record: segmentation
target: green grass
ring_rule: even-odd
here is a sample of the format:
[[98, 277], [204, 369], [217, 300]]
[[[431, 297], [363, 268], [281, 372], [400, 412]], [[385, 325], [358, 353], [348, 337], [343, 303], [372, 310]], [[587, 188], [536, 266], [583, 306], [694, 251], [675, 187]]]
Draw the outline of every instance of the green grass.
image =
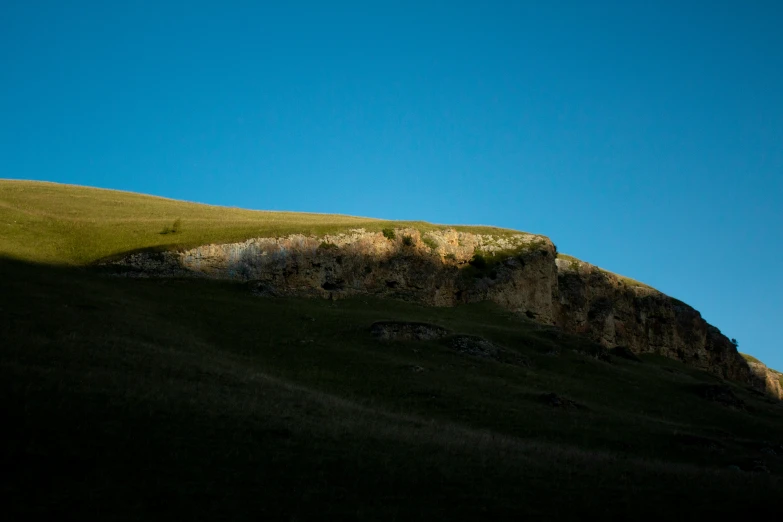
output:
[[387, 227], [382, 229], [382, 233], [387, 240], [392, 240], [392, 241], [396, 239], [396, 234], [394, 229], [389, 227]]
[[579, 259], [573, 256], [566, 254], [558, 252], [557, 254], [557, 258], [567, 260], [573, 262], [577, 262], [575, 263], [581, 262]]
[[539, 240], [521, 244], [513, 248], [491, 251], [476, 248], [474, 254], [469, 262], [469, 266], [465, 267], [462, 271], [462, 276], [469, 278], [493, 276], [498, 267], [511, 258], [516, 258], [522, 260], [529, 254], [539, 252], [543, 252], [544, 242]]
[[[615, 277], [624, 284], [634, 287], [640, 287], [648, 289], [654, 289], [646, 284], [625, 276], [601, 268], [597, 267], [600, 270]], [[575, 257], [562, 253], [558, 253], [556, 258], [571, 261], [571, 268], [576, 270], [582, 261]]]
[[[157, 514], [166, 518], [236, 518], [388, 520], [570, 518], [599, 513], [605, 518], [740, 515], [751, 506], [760, 512], [777, 507], [782, 493], [783, 460], [760, 452], [769, 444], [783, 444], [783, 408], [729, 382], [728, 386], [748, 407], [734, 410], [702, 399], [691, 391], [698, 384], [719, 382], [718, 378], [667, 359], [646, 354], [641, 364], [617, 359], [610, 364], [582, 354], [594, 348], [589, 342], [531, 323], [488, 303], [449, 308], [430, 308], [399, 301], [359, 298], [335, 301], [254, 297], [242, 284], [197, 280], [146, 280], [104, 277], [88, 269], [41, 266], [0, 259], [1, 403], [5, 440], [0, 453], [14, 479], [3, 487], [12, 500], [4, 505], [14, 519], [33, 515], [137, 519]], [[457, 354], [442, 342], [378, 342], [370, 334], [370, 325], [377, 320], [428, 321], [460, 333], [481, 336], [528, 360], [530, 366], [518, 366]], [[551, 391], [585, 406], [574, 410], [552, 408], [538, 397]], [[755, 459], [764, 459], [771, 475], [728, 470], [730, 464], [750, 470]]]
[[421, 241], [433, 251], [437, 250], [438, 246], [438, 245], [437, 241], [436, 241], [430, 237], [424, 236]]
[[[761, 450], [783, 444], [783, 407], [743, 387], [656, 355], [641, 355], [642, 362], [597, 360], [593, 343], [523, 319], [488, 302], [449, 308], [431, 308], [400, 301], [360, 297], [336, 301], [257, 297], [243, 284], [216, 281], [109, 277], [89, 263], [139, 249], [175, 248], [295, 233], [322, 235], [359, 227], [379, 232], [413, 226], [423, 233], [440, 226], [421, 222], [393, 222], [336, 215], [251, 211], [194, 204], [135, 194], [34, 182], [0, 181], [0, 407], [5, 438], [0, 453], [10, 479], [2, 483], [10, 518], [135, 519], [166, 518], [309, 520], [570, 519], [600, 513], [603, 519], [745, 516], [750, 505], [760, 513], [776, 508], [783, 493], [783, 458]], [[380, 320], [426, 321], [459, 333], [483, 337], [529, 364], [515, 365], [457, 354], [446, 341], [380, 343], [370, 335], [370, 324]], [[729, 408], [703, 399], [693, 391], [706, 384], [723, 384], [745, 403], [743, 408]], [[465, 269], [491, 271], [493, 264], [524, 251], [481, 254], [486, 266]], [[557, 409], [540, 398], [553, 392], [581, 406]], [[506, 236], [514, 231], [478, 227], [456, 228]], [[771, 474], [750, 471], [760, 459]], [[335, 248], [325, 240], [319, 248]]]
[[753, 356], [748, 354], [743, 353], [739, 353], [746, 361], [755, 363], [759, 363], [763, 364], [760, 360]]
[[[143, 249], [188, 248], [205, 244], [236, 242], [255, 237], [283, 236], [298, 233], [319, 236], [346, 231], [353, 228], [364, 228], [370, 232], [392, 227], [400, 228], [409, 227], [425, 232], [447, 227], [423, 222], [390, 221], [331, 214], [256, 211], [191, 203], [133, 193], [41, 182], [0, 180], [0, 255], [22, 260], [56, 264], [81, 265]], [[493, 227], [454, 226], [458, 230], [506, 236], [517, 232]], [[180, 224], [175, 234], [171, 232], [177, 220]]]

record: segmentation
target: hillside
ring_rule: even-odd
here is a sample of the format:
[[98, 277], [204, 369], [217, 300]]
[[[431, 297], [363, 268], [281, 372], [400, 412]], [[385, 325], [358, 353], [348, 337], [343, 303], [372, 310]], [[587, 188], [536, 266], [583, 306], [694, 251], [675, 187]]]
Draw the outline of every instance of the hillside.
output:
[[[378, 232], [388, 226], [410, 226], [424, 231], [434, 229], [435, 225], [423, 222], [396, 222], [339, 215], [256, 211], [191, 203], [133, 193], [51, 183], [10, 180], [0, 180], [0, 254], [20, 260], [60, 264], [81, 265], [138, 250], [192, 247], [212, 243], [231, 243], [255, 237], [279, 236], [300, 233], [319, 235], [339, 232], [359, 227]], [[502, 235], [514, 232], [490, 227], [454, 227], [461, 230]], [[160, 233], [172, 228], [178, 218], [182, 224], [178, 233]]]
[[[598, 513], [606, 520], [743, 516], [777, 509], [783, 490], [783, 405], [747, 383], [724, 378], [669, 357], [601, 344], [610, 335], [636, 335], [630, 325], [621, 329], [625, 307], [643, 306], [689, 319], [671, 333], [701, 331], [700, 318], [682, 304], [581, 262], [559, 267], [551, 242], [534, 235], [495, 230], [364, 220], [339, 216], [233, 211], [109, 191], [0, 181], [0, 211], [14, 233], [0, 235], [0, 379], [4, 384], [0, 407], [8, 441], [0, 450], [7, 467], [2, 486], [12, 520], [40, 516], [80, 519], [196, 518], [309, 520], [326, 519], [385, 520], [575, 518]], [[611, 327], [594, 305], [610, 298], [624, 300]], [[583, 315], [586, 332], [570, 332], [558, 323], [567, 304], [573, 322]], [[199, 232], [197, 217], [209, 222], [210, 211], [225, 216], [226, 230], [213, 223]], [[551, 318], [529, 317], [545, 302], [548, 291]], [[431, 306], [431, 296], [456, 300], [447, 306]], [[542, 273], [539, 290], [530, 290], [530, 276]], [[181, 218], [180, 233], [159, 234]], [[669, 335], [661, 318], [661, 340]], [[217, 245], [201, 246], [206, 236]], [[382, 229], [396, 230], [393, 240]]]
[[[556, 251], [554, 244], [545, 236], [489, 227], [446, 226], [420, 222], [389, 221], [338, 215], [254, 211], [197, 204], [125, 192], [39, 182], [0, 180], [0, 225], [6, 229], [0, 239], [0, 253], [14, 259], [68, 265], [117, 264], [182, 276], [194, 273], [220, 278], [262, 281], [267, 291], [272, 280], [277, 294], [308, 288], [307, 293], [337, 299], [356, 291], [441, 305], [489, 300], [538, 320], [585, 336], [609, 348], [623, 344], [638, 353], [652, 352], [674, 358], [725, 377], [750, 383], [777, 398], [783, 398], [783, 391], [772, 372], [744, 361], [721, 332], [704, 321], [696, 310], [635, 280], [612, 273]], [[258, 261], [276, 260], [259, 272]], [[160, 254], [166, 256], [168, 266], [159, 265]], [[368, 276], [381, 291], [368, 286]], [[305, 271], [305, 278], [290, 275]], [[353, 278], [347, 289], [345, 277]]]

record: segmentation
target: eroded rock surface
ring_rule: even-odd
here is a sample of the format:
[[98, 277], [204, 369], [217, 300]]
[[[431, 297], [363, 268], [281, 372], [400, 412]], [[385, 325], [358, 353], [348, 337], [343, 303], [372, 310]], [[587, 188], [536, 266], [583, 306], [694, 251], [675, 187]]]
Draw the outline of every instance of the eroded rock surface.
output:
[[781, 374], [778, 372], [769, 368], [761, 362], [748, 361], [747, 363], [754, 377], [760, 382], [762, 382], [768, 393], [770, 395], [780, 400], [783, 400], [783, 386], [781, 386]]
[[371, 325], [371, 332], [374, 337], [381, 340], [398, 340], [419, 341], [440, 339], [450, 334], [449, 330], [439, 326], [427, 323], [415, 322], [391, 321], [379, 321]]
[[558, 296], [556, 324], [568, 331], [584, 335], [608, 347], [624, 346], [636, 353], [654, 353], [676, 359], [726, 378], [747, 382], [754, 380], [746, 363], [733, 344], [716, 328], [708, 324], [696, 310], [684, 303], [644, 285], [612, 274], [587, 263], [575, 260], [557, 259], [558, 275]]
[[459, 354], [468, 356], [494, 360], [500, 362], [517, 366], [530, 366], [529, 360], [517, 353], [506, 349], [486, 339], [477, 336], [465, 335], [456, 335], [451, 337], [447, 340], [448, 346]]
[[130, 255], [111, 264], [129, 275], [205, 277], [246, 281], [262, 294], [317, 296], [333, 299], [362, 294], [411, 300], [435, 306], [451, 306], [461, 303], [491, 301], [545, 325], [552, 325], [589, 338], [610, 349], [621, 345], [634, 353], [657, 353], [727, 378], [744, 382], [782, 398], [780, 385], [766, 372], [751, 369], [732, 344], [718, 329], [708, 324], [694, 308], [639, 283], [615, 275], [578, 260], [557, 257], [554, 245], [544, 236], [522, 233], [500, 237], [444, 229], [423, 233], [413, 228], [400, 228], [393, 235], [359, 229], [322, 237], [299, 235], [275, 238], [257, 238], [235, 244], [207, 245], [179, 252], [143, 253]]
[[[554, 246], [547, 237], [530, 234], [518, 234], [506, 237], [465, 233], [451, 229], [429, 232], [423, 235], [416, 229], [397, 229], [393, 240], [380, 233], [357, 229], [344, 234], [329, 235], [319, 238], [302, 235], [295, 235], [279, 238], [257, 238], [240, 243], [202, 246], [181, 252], [141, 253], [130, 255], [112, 264], [138, 275], [197, 276], [254, 282], [259, 291], [273, 295], [315, 295], [334, 299], [357, 294], [367, 294], [413, 300], [436, 306], [452, 306], [456, 304], [489, 300], [511, 310], [528, 312], [542, 322], [550, 323], [554, 320], [553, 297], [557, 277]], [[486, 268], [464, 271], [477, 251], [490, 260]]]

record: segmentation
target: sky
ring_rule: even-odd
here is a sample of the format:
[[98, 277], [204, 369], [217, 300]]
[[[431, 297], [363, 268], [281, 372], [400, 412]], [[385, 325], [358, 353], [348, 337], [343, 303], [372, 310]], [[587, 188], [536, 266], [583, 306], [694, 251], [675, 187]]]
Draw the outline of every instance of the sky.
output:
[[322, 212], [456, 224], [484, 224], [546, 234], [565, 252], [612, 271], [638, 279], [688, 303], [750, 353], [783, 371], [783, 336], [777, 331], [783, 306], [783, 128], [783, 1], [526, 1], [220, 2], [61, 2], [0, 0], [0, 177], [41, 180], [126, 190], [199, 202], [256, 209]]

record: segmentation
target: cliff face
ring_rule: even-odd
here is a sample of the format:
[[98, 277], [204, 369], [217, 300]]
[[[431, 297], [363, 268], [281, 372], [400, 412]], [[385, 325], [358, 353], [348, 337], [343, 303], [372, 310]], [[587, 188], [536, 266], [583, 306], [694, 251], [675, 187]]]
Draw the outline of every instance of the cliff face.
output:
[[775, 370], [769, 368], [761, 362], [756, 362], [748, 361], [748, 365], [753, 376], [759, 384], [761, 384], [768, 394], [780, 400], [783, 400], [783, 375]]
[[648, 287], [572, 259], [556, 259], [555, 246], [544, 236], [521, 234], [503, 237], [444, 230], [421, 233], [414, 229], [396, 229], [392, 235], [358, 230], [319, 238], [297, 235], [280, 238], [257, 238], [241, 243], [203, 246], [182, 252], [142, 253], [128, 256], [113, 264], [137, 275], [199, 276], [249, 281], [258, 292], [274, 295], [307, 295], [336, 299], [347, 295], [366, 294], [414, 300], [439, 307], [488, 300], [545, 324], [556, 325], [569, 332], [584, 335], [608, 347], [623, 345], [638, 353], [657, 353], [725, 377], [767, 389], [761, 377], [752, 372], [732, 343], [690, 306]]
[[748, 366], [733, 344], [716, 328], [708, 324], [695, 309], [654, 289], [609, 273], [587, 263], [574, 260], [557, 259], [559, 296], [557, 324], [565, 330], [585, 335], [608, 347], [623, 345], [638, 353], [655, 353], [676, 359], [726, 378], [748, 382], [752, 380]]
[[[416, 229], [396, 229], [392, 238], [358, 229], [345, 234], [330, 235], [320, 238], [298, 235], [279, 238], [257, 238], [241, 243], [203, 246], [182, 252], [144, 253], [131, 255], [113, 264], [134, 270], [139, 274], [184, 275], [251, 281], [259, 292], [277, 295], [311, 295], [334, 298], [358, 294], [368, 294], [414, 300], [435, 306], [452, 306], [456, 304], [489, 300], [509, 309], [525, 312], [548, 324], [554, 322], [553, 294], [556, 290], [557, 275], [554, 246], [547, 237], [530, 234], [518, 234], [508, 237], [471, 234], [449, 230], [428, 232], [424, 236]], [[485, 266], [472, 267], [468, 264], [476, 252], [482, 252], [489, 261]]]

